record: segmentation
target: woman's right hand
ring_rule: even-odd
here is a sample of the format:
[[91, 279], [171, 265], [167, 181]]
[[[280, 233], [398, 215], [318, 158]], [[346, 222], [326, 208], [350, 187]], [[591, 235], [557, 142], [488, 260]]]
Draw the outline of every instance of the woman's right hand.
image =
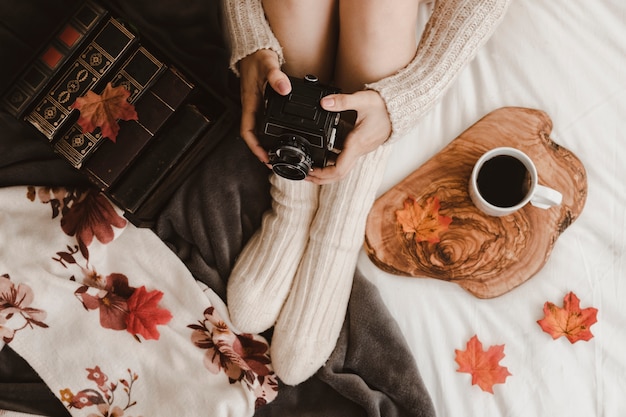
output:
[[286, 95], [290, 93], [292, 87], [287, 75], [281, 71], [278, 56], [274, 51], [267, 49], [261, 49], [244, 58], [239, 62], [240, 80], [240, 88], [242, 112], [240, 130], [240, 134], [250, 149], [259, 160], [270, 167], [268, 153], [261, 145], [255, 132], [255, 127], [257, 119], [257, 113], [262, 110], [264, 92], [267, 82], [277, 92], [282, 95]]

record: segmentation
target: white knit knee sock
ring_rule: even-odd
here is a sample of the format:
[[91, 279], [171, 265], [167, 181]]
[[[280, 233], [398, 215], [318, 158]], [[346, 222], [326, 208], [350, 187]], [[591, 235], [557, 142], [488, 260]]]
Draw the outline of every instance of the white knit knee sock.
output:
[[276, 324], [272, 338], [271, 355], [275, 372], [284, 383], [294, 385], [306, 380], [325, 363], [335, 347], [345, 316], [359, 251], [363, 244], [366, 219], [382, 177], [390, 146], [382, 146], [375, 151], [362, 157], [347, 178], [339, 182], [321, 187], [319, 207], [312, 225], [309, 242], [297, 271], [293, 286]]
[[236, 262], [227, 284], [227, 303], [231, 320], [240, 332], [259, 333], [274, 325], [292, 284], [295, 273], [308, 241], [310, 225], [318, 206], [319, 186], [306, 181], [296, 181], [288, 180], [274, 174], [271, 178], [272, 209], [264, 214], [261, 227], [253, 236], [243, 250]]

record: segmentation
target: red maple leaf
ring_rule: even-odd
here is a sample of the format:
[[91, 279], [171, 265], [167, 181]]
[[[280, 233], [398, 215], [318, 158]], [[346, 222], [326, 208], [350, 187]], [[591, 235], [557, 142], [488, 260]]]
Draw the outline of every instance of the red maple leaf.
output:
[[167, 324], [172, 319], [172, 314], [168, 310], [157, 307], [163, 296], [161, 291], [155, 290], [148, 292], [144, 286], [136, 289], [128, 300], [127, 331], [135, 335], [141, 335], [146, 339], [158, 340], [160, 336], [157, 325]]
[[93, 132], [97, 127], [101, 128], [102, 136], [108, 138], [115, 143], [119, 129], [118, 120], [137, 120], [138, 118], [134, 105], [130, 104], [127, 100], [131, 93], [123, 86], [114, 87], [108, 82], [103, 92], [99, 95], [89, 90], [85, 96], [76, 99], [71, 107], [80, 110], [80, 116], [77, 122], [81, 127], [84, 132]]
[[455, 350], [456, 355], [455, 360], [459, 365], [457, 372], [468, 373], [472, 375], [472, 385], [478, 385], [482, 390], [493, 394], [493, 385], [499, 383], [504, 383], [507, 377], [511, 375], [506, 367], [502, 367], [499, 362], [504, 356], [504, 345], [491, 346], [487, 351], [483, 351], [483, 346], [475, 334], [467, 343], [465, 351]]
[[413, 235], [416, 242], [428, 241], [430, 243], [436, 243], [440, 241], [440, 233], [446, 231], [449, 225], [453, 221], [451, 217], [439, 215], [440, 202], [438, 198], [435, 196], [428, 199], [423, 207], [416, 200], [410, 197], [404, 201], [404, 209], [396, 211], [396, 218], [404, 233]]
[[580, 310], [580, 301], [574, 293], [570, 292], [564, 298], [564, 306], [561, 308], [550, 302], [546, 302], [543, 309], [545, 317], [537, 322], [545, 332], [551, 335], [555, 340], [559, 337], [564, 336], [572, 343], [582, 340], [587, 341], [594, 337], [590, 330], [591, 325], [597, 322], [597, 309], [592, 307]]

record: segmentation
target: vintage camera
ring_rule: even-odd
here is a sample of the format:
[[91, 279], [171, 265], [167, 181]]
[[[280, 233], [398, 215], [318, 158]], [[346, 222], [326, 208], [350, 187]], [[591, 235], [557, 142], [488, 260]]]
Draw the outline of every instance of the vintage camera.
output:
[[280, 176], [293, 180], [303, 180], [314, 166], [323, 167], [333, 163], [343, 147], [345, 137], [354, 124], [356, 112], [330, 112], [323, 109], [320, 104], [321, 98], [327, 95], [338, 93], [339, 89], [321, 84], [315, 76], [307, 75], [303, 79], [290, 77], [292, 90], [288, 95], [283, 96], [274, 91], [268, 84], [265, 91], [265, 108], [257, 123], [260, 143], [268, 152], [273, 171]]

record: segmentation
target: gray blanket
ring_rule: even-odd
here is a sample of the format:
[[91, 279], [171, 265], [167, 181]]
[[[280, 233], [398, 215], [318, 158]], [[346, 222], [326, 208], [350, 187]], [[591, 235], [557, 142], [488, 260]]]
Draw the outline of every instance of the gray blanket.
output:
[[[314, 377], [295, 387], [282, 386], [277, 400], [257, 411], [256, 416], [384, 417], [435, 416], [432, 404], [402, 334], [383, 303], [376, 288], [357, 271], [346, 319], [337, 345], [329, 361]], [[224, 297], [227, 280], [234, 261], [247, 240], [259, 226], [263, 212], [270, 207], [268, 172], [252, 155], [233, 129], [231, 137], [223, 141], [180, 187], [159, 215], [154, 231], [182, 260], [194, 275]], [[177, 0], [136, 0], [132, 2], [120, 2], [120, 9], [138, 28], [203, 77], [217, 90], [236, 96], [236, 83], [226, 68], [226, 53], [220, 34], [217, 1], [191, 0], [181, 9]], [[87, 186], [87, 180], [52, 152], [47, 143], [33, 128], [0, 112], [0, 186], [35, 184], [44, 185]], [[51, 416], [68, 416], [67, 412], [27, 363], [6, 346], [0, 353], [0, 408]], [[265, 336], [271, 340], [271, 329]], [[118, 4], [112, 0], [104, 3]]]
[[[257, 416], [297, 417], [306, 416], [334, 417], [365, 416], [373, 417], [430, 416], [434, 414], [427, 391], [422, 383], [413, 358], [396, 323], [383, 303], [376, 287], [357, 271], [354, 282], [346, 318], [337, 345], [328, 362], [313, 378], [296, 387], [283, 386], [277, 399], [257, 412]], [[185, 262], [198, 279], [202, 280], [222, 296], [233, 261], [244, 243], [259, 225], [262, 213], [269, 207], [267, 169], [254, 158], [239, 138], [223, 144], [179, 191], [163, 211], [154, 230]], [[271, 340], [271, 330], [266, 336]]]
[[[311, 379], [296, 387], [283, 386], [277, 399], [257, 412], [257, 416], [345, 416], [434, 416], [427, 390], [422, 383], [414, 361], [399, 329], [383, 303], [376, 288], [357, 272], [346, 318], [337, 346], [327, 364]], [[262, 213], [269, 207], [267, 171], [250, 153], [240, 140], [233, 136], [232, 141], [224, 141], [182, 186], [161, 213], [154, 230], [185, 263], [195, 276], [223, 296], [230, 269], [242, 246], [259, 225]], [[50, 151], [47, 144], [27, 126], [0, 112], [0, 186], [29, 184], [48, 185], [86, 185], [85, 178]], [[0, 353], [0, 407], [54, 416], [68, 414], [30, 367], [6, 346]]]

